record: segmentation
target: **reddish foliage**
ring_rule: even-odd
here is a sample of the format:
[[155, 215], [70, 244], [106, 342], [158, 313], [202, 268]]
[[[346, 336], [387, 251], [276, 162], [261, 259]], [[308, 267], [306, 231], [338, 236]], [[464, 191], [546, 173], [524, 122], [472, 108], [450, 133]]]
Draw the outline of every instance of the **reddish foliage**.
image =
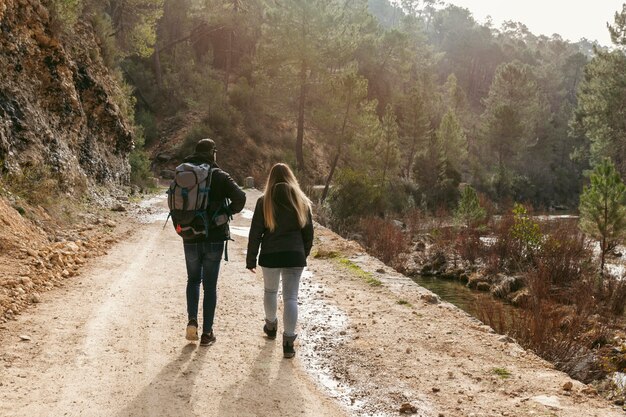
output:
[[386, 264], [390, 264], [401, 254], [408, 251], [410, 242], [403, 231], [397, 226], [391, 222], [377, 217], [369, 217], [361, 220], [359, 224], [363, 238], [363, 242], [370, 252]]

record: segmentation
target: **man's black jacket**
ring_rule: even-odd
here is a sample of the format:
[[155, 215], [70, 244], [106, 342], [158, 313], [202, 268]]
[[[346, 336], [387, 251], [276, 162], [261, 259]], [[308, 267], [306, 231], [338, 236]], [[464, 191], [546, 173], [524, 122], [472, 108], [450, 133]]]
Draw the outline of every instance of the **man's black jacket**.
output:
[[[213, 173], [209, 198], [210, 203], [208, 209], [210, 216], [222, 205], [225, 199], [231, 200], [227, 207], [227, 211], [230, 215], [238, 213], [243, 209], [246, 201], [246, 194], [237, 184], [228, 173], [220, 169], [213, 160], [212, 155], [204, 153], [195, 153], [184, 160], [185, 162], [199, 165], [205, 163], [217, 168]], [[185, 240], [185, 243], [195, 243], [207, 241], [214, 242], [226, 241], [230, 239], [230, 232], [228, 223], [209, 229], [207, 237], [191, 240]]]

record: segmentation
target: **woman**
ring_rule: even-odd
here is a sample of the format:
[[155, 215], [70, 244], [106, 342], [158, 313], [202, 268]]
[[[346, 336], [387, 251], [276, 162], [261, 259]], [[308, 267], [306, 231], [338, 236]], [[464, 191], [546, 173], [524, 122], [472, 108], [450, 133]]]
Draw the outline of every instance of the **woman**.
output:
[[262, 267], [265, 288], [264, 295], [265, 323], [263, 330], [269, 339], [276, 339], [278, 320], [276, 316], [277, 306], [277, 294], [281, 276], [284, 306], [283, 319], [284, 324], [283, 337], [283, 352], [285, 358], [291, 358], [295, 355], [294, 342], [297, 336], [295, 332], [298, 312], [297, 300], [300, 279], [313, 243], [313, 230], [310, 201], [301, 189], [293, 173], [287, 165], [279, 163], [272, 167], [266, 183], [264, 195], [258, 199], [252, 220], [247, 251], [246, 267], [252, 272], [256, 273], [257, 255], [261, 247], [258, 264]]

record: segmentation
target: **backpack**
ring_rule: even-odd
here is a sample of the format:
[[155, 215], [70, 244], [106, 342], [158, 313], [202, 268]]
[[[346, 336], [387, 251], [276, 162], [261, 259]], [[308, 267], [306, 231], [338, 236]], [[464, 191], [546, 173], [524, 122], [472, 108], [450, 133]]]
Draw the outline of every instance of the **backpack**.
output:
[[218, 169], [207, 164], [196, 165], [191, 163], [183, 163], [176, 167], [175, 176], [167, 192], [169, 213], [168, 220], [171, 216], [176, 233], [185, 240], [208, 237], [208, 230], [229, 222], [229, 215], [222, 213], [227, 201], [222, 202], [212, 215], [209, 215], [208, 209], [216, 205], [209, 201], [213, 172]]

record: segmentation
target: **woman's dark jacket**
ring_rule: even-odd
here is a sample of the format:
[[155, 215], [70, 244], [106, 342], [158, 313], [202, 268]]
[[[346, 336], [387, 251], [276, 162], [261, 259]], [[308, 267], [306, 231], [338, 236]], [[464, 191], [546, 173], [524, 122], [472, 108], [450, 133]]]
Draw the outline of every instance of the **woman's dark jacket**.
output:
[[263, 205], [264, 197], [260, 197], [257, 202], [252, 220], [247, 251], [246, 268], [251, 269], [257, 267], [257, 256], [260, 247], [259, 265], [272, 268], [287, 267], [306, 267], [306, 260], [311, 250], [313, 242], [313, 228], [311, 212], [309, 210], [307, 223], [302, 229], [298, 221], [296, 210], [287, 204], [275, 203], [275, 213], [276, 227], [272, 233], [265, 225]]
[[[227, 198], [230, 201], [225, 209], [227, 214], [231, 215], [240, 212], [244, 207], [246, 200], [246, 194], [236, 183], [229, 174], [219, 168], [210, 154], [202, 153], [195, 153], [184, 160], [186, 162], [198, 165], [205, 163], [217, 168], [213, 173], [209, 198], [210, 203], [208, 208], [209, 216], [216, 212]], [[209, 229], [207, 237], [203, 238], [189, 240], [185, 240], [185, 243], [213, 242], [220, 242], [230, 239], [230, 231], [228, 223]]]

